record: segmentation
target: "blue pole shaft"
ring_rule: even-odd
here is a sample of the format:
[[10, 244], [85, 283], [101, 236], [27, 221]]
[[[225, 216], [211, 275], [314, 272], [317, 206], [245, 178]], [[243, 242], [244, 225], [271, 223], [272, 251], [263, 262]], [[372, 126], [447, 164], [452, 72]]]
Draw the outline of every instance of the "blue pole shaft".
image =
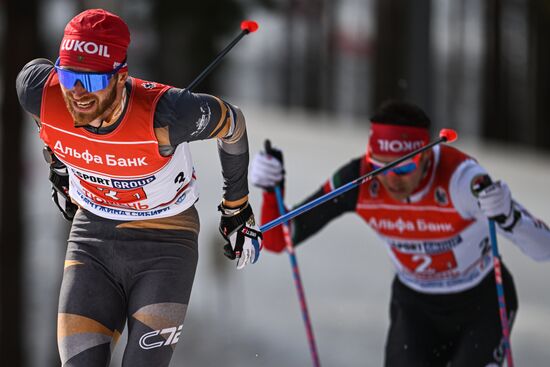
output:
[[336, 189], [293, 210], [285, 214], [281, 214], [281, 216], [265, 224], [260, 227], [260, 231], [263, 232], [267, 231], [283, 223], [288, 221], [304, 212], [308, 211], [317, 206], [357, 186], [358, 185], [353, 181], [346, 184]]
[[508, 367], [514, 367], [510, 339], [510, 330], [508, 321], [502, 276], [502, 270], [500, 256], [498, 248], [496, 232], [496, 228], [494, 220], [489, 219], [489, 228], [494, 267], [495, 278], [496, 284], [500, 318], [506, 356], [507, 364]]
[[389, 163], [383, 167], [372, 171], [336, 189], [293, 210], [285, 214], [281, 214], [281, 216], [261, 226], [259, 231], [263, 232], [267, 231], [309, 210], [360, 185], [370, 180], [379, 174], [384, 172], [389, 169], [412, 157], [425, 151], [432, 147], [448, 140], [444, 137], [440, 137], [434, 141]]
[[[290, 227], [288, 222], [283, 222], [283, 233], [286, 245], [286, 248], [291, 264], [295, 286], [297, 291], [301, 309], [303, 321], [305, 326], [311, 355], [314, 367], [320, 367], [320, 362], [318, 354], [313, 330], [309, 315], [308, 309], [299, 269], [290, 232]], [[280, 187], [276, 186], [275, 191], [279, 212], [283, 216], [286, 212], [286, 208], [285, 208]]]

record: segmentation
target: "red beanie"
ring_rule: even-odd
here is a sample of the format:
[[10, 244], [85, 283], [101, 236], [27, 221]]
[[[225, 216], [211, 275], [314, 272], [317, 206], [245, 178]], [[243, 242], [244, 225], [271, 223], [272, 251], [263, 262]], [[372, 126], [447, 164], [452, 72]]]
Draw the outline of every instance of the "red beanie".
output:
[[60, 66], [69, 67], [78, 67], [90, 69], [99, 72], [106, 72], [111, 71], [124, 61], [130, 41], [130, 33], [127, 25], [120, 17], [102, 9], [91, 9], [83, 12], [74, 17], [66, 26], [64, 32], [64, 36], [59, 49], [60, 62]]

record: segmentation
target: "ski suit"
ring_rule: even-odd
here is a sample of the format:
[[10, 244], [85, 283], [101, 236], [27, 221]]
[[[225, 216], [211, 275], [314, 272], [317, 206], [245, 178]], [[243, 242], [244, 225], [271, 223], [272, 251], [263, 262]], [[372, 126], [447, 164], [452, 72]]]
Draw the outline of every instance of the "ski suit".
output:
[[[381, 183], [375, 178], [291, 220], [293, 242], [296, 246], [321, 229], [333, 219], [347, 212], [355, 212], [372, 228], [384, 243], [395, 270], [390, 307], [390, 324], [385, 353], [385, 365], [389, 367], [404, 366], [410, 367], [447, 366], [449, 362], [454, 367], [502, 365], [504, 357], [501, 346], [501, 332], [487, 220], [479, 208], [473, 186], [477, 179], [487, 173], [475, 160], [455, 148], [443, 145], [432, 148], [433, 154], [419, 187], [403, 202], [392, 199]], [[536, 260], [550, 260], [550, 229], [515, 201], [517, 220], [509, 231], [499, 230], [502, 234], [511, 240], [526, 254]], [[309, 202], [369, 172], [372, 168], [364, 156], [353, 160], [338, 170], [320, 189], [302, 203]], [[512, 278], [507, 269], [502, 267], [509, 320], [513, 320], [517, 307], [517, 299]], [[274, 192], [265, 191], [262, 209], [262, 223], [266, 223], [278, 216], [277, 202]], [[264, 234], [264, 246], [271, 251], [283, 251], [285, 244], [281, 228], [277, 227]]]
[[[58, 346], [63, 366], [96, 367], [109, 365], [112, 350], [128, 322], [128, 339], [122, 366], [168, 366], [175, 347], [179, 339], [188, 305], [198, 259], [199, 218], [194, 205], [199, 198], [195, 172], [187, 142], [215, 137], [224, 128], [235, 129], [235, 107], [214, 96], [190, 93], [184, 90], [129, 77], [125, 86], [128, 98], [121, 116], [113, 125], [98, 129], [90, 127], [76, 128], [65, 104], [53, 65], [45, 59], [37, 59], [26, 65], [17, 77], [17, 90], [22, 107], [34, 116], [40, 128], [40, 138], [68, 168], [71, 198], [79, 207], [71, 226], [58, 308]], [[224, 179], [225, 199], [234, 200], [248, 195], [247, 177], [248, 149], [245, 133], [240, 151], [225, 152], [223, 144], [218, 144]]]

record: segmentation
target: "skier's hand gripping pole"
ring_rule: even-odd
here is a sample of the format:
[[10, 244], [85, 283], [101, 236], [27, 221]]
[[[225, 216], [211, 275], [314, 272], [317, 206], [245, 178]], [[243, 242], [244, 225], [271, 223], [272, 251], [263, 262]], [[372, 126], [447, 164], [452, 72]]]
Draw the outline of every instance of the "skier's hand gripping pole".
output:
[[[495, 221], [504, 222], [507, 217], [503, 215], [488, 217], [489, 233], [493, 258], [494, 270], [499, 309], [499, 314], [500, 318], [507, 364], [508, 367], [514, 367], [513, 359], [510, 340], [510, 325], [508, 320], [502, 275], [501, 259], [498, 247]], [[500, 183], [493, 183], [491, 179], [488, 175], [484, 175], [472, 190], [479, 196], [492, 191], [499, 187]], [[507, 203], [506, 207], [512, 208], [511, 200], [510, 198], [510, 203]], [[510, 213], [514, 210], [510, 209]]]
[[399, 158], [378, 169], [372, 171], [336, 189], [289, 212], [261, 226], [259, 231], [265, 232], [309, 210], [362, 184], [370, 180], [380, 174], [396, 166], [402, 162], [433, 147], [442, 143], [455, 141], [457, 138], [457, 133], [451, 129], [442, 129], [439, 134], [439, 138], [422, 147]]
[[[306, 330], [313, 366], [318, 367], [320, 366], [320, 362], [317, 350], [315, 338], [309, 315], [308, 309], [299, 269], [290, 231], [290, 227], [289, 223], [285, 221], [283, 224], [283, 234], [286, 245], [286, 249], [290, 260], [293, 273], [293, 276], [299, 300], [303, 319]], [[287, 212], [285, 207], [281, 188], [284, 176], [282, 174], [278, 184], [273, 188], [276, 195], [279, 212], [282, 216]], [[280, 156], [276, 158], [282, 163], [282, 152], [273, 149], [269, 140], [265, 140], [265, 153], [270, 156]]]
[[258, 230], [250, 204], [246, 201], [240, 208], [226, 208], [223, 203], [218, 206], [218, 210], [222, 213], [220, 221], [219, 230], [226, 243], [224, 246], [224, 255], [231, 260], [237, 259], [237, 269], [242, 269], [248, 264], [252, 264], [256, 263], [259, 257], [262, 246], [261, 245], [262, 233]]

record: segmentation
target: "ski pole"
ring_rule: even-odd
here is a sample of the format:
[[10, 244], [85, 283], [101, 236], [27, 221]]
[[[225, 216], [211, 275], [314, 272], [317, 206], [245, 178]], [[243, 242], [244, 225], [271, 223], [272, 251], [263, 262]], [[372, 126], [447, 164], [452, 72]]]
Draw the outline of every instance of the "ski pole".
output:
[[[312, 360], [314, 367], [320, 367], [320, 362], [317, 350], [316, 343], [311, 322], [310, 319], [304, 289], [302, 283], [299, 269], [290, 232], [290, 227], [288, 222], [284, 222], [282, 227], [284, 239], [286, 244], [286, 248], [291, 264], [295, 286], [297, 291], [299, 301], [303, 320], [305, 327]], [[283, 216], [286, 212], [280, 186], [276, 186], [275, 191], [279, 212]], [[272, 150], [270, 140], [265, 140], [265, 147], [266, 153], [271, 154]]]
[[258, 25], [255, 21], [249, 20], [245, 20], [240, 23], [241, 32], [225, 47], [205, 69], [194, 79], [186, 89], [190, 91], [206, 77], [214, 67], [216, 67], [224, 56], [246, 35], [254, 32], [258, 29]]
[[451, 129], [442, 129], [439, 134], [439, 138], [418, 149], [403, 156], [394, 161], [391, 162], [382, 167], [372, 171], [332, 191], [327, 193], [320, 197], [302, 205], [279, 217], [261, 226], [259, 231], [263, 232], [267, 231], [307, 211], [364, 183], [367, 182], [379, 174], [384, 172], [400, 163], [437, 145], [444, 142], [454, 142], [457, 138], [457, 133]]
[[494, 220], [488, 219], [489, 228], [494, 267], [495, 279], [496, 284], [500, 318], [505, 350], [507, 363], [507, 367], [514, 367], [510, 339], [510, 332], [509, 323], [507, 317], [507, 311], [505, 299], [502, 275], [501, 259], [498, 247], [496, 233], [496, 229]]
[[[499, 313], [506, 357], [508, 367], [514, 367], [511, 347], [509, 322], [507, 316], [507, 310], [503, 285], [502, 272], [501, 258], [498, 247], [496, 231], [496, 227], [494, 219], [488, 219], [489, 232], [493, 259], [495, 279], [499, 308]], [[491, 185], [493, 180], [486, 174], [476, 185], [473, 189], [477, 194], [483, 189]]]

